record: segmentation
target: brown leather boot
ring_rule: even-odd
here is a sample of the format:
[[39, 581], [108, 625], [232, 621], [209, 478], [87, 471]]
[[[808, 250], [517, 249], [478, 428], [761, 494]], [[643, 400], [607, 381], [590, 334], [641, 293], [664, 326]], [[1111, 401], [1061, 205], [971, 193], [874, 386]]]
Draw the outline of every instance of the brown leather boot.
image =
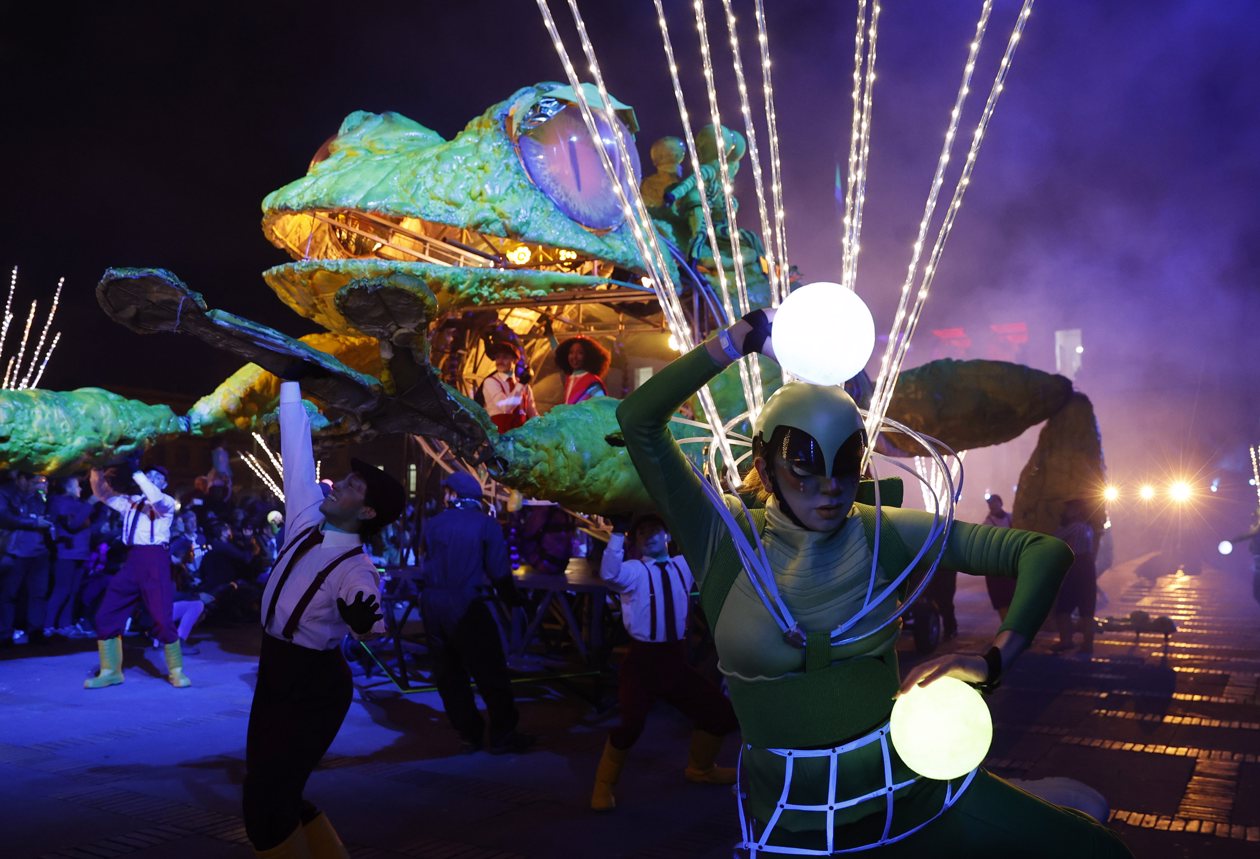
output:
[[620, 775], [629, 750], [621, 750], [612, 745], [611, 740], [607, 740], [598, 766], [591, 801], [591, 809], [597, 811], [611, 811], [616, 805], [613, 789]]
[[685, 778], [692, 783], [728, 785], [736, 783], [737, 772], [734, 768], [715, 766], [715, 758], [721, 747], [722, 737], [697, 729], [692, 733], [688, 764], [684, 772]]

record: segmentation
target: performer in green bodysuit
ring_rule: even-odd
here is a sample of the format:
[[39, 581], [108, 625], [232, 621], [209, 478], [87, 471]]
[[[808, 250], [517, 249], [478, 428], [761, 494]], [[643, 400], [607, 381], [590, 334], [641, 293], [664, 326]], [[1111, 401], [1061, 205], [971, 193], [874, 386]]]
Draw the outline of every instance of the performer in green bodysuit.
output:
[[[1115, 833], [1080, 813], [1044, 802], [982, 770], [947, 783], [917, 776], [899, 760], [886, 735], [894, 695], [946, 675], [976, 684], [994, 683], [1031, 640], [1050, 610], [1072, 554], [1063, 543], [1047, 535], [954, 522], [939, 565], [973, 574], [1015, 577], [1015, 598], [988, 654], [949, 654], [930, 660], [901, 680], [895, 650], [898, 624], [883, 622], [872, 610], [853, 623], [871, 592], [878, 594], [894, 580], [933, 532], [935, 518], [929, 513], [855, 504], [866, 441], [857, 408], [842, 390], [793, 382], [771, 396], [756, 423], [753, 455], [766, 506], [746, 516], [738, 499], [724, 495], [725, 512], [673, 441], [666, 423], [687, 398], [742, 354], [773, 354], [769, 338], [773, 310], [755, 312], [665, 368], [627, 398], [617, 410], [626, 445], [643, 481], [701, 583], [701, 596], [743, 735], [742, 766], [747, 772], [747, 803], [741, 806], [743, 845], [751, 854], [829, 855], [861, 849], [889, 856], [1129, 857]], [[759, 537], [774, 581], [761, 581], [743, 566], [732, 528], [753, 544]], [[875, 531], [880, 533], [879, 565], [871, 564]]]

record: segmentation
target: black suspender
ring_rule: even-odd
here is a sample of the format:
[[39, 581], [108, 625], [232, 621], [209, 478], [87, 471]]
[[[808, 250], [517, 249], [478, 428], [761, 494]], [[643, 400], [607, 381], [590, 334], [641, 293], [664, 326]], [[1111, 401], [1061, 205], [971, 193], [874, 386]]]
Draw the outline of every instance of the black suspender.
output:
[[324, 582], [334, 569], [339, 566], [342, 562], [363, 551], [363, 546], [359, 545], [340, 555], [317, 574], [295, 607], [284, 627], [282, 633], [285, 639], [292, 640], [300, 622], [302, 616]]
[[[266, 631], [274, 618], [279, 595], [292, 571], [297, 560], [322, 540], [322, 536], [317, 525], [313, 525], [305, 531], [300, 533], [280, 551], [281, 558], [287, 550], [293, 549], [287, 560], [278, 580], [269, 603], [263, 627]], [[275, 576], [280, 568], [280, 559], [278, 556], [276, 564], [273, 568], [271, 575]]]

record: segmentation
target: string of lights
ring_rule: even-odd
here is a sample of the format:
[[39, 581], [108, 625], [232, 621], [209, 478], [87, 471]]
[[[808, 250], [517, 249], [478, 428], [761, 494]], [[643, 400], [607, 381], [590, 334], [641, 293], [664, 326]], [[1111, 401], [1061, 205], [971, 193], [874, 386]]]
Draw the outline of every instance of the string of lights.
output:
[[[886, 364], [882, 362], [868, 421], [868, 432], [880, 425], [874, 419], [882, 419], [891, 400], [896, 381], [931, 287], [942, 252], [968, 185], [983, 138], [999, 97], [1004, 88], [1004, 82], [1015, 50], [1020, 40], [1024, 26], [1032, 10], [1033, 0], [1025, 0], [1017, 16], [983, 110], [974, 130], [966, 158], [919, 282], [919, 288], [913, 303], [900, 328], [895, 320], [893, 330], [890, 334], [886, 357], [891, 356]], [[943, 151], [942, 157], [948, 158], [948, 151]], [[978, 45], [972, 50], [979, 51]], [[951, 122], [956, 120], [951, 114]]]
[[[871, 111], [875, 71], [878, 18], [882, 8], [876, 3], [871, 8], [868, 25], [864, 24], [866, 4], [864, 0], [859, 5], [858, 21], [855, 38], [855, 62], [853, 100], [854, 107], [850, 146], [850, 159], [844, 224], [846, 232], [843, 248], [842, 271], [842, 285], [851, 290], [856, 289], [857, 260], [860, 250], [860, 238], [870, 149]], [[863, 61], [863, 41], [865, 41], [865, 61]], [[866, 39], [861, 38], [865, 27]]]
[[[719, 106], [704, 4], [704, 0], [692, 0], [712, 125], [714, 130], [719, 180], [725, 209], [728, 242], [730, 249], [739, 312], [741, 316], [751, 311], [743, 263], [731, 167], [727, 159], [727, 146]], [[737, 362], [750, 416], [755, 417], [762, 405], [762, 389], [759, 364], [753, 359], [745, 358]], [[721, 250], [715, 243], [711, 247], [716, 267], [721, 268]], [[737, 42], [732, 38], [736, 66], [739, 62]], [[702, 205], [708, 205], [707, 198]]]
[[[691, 163], [706, 233], [711, 248], [717, 249], [717, 234], [710, 203], [688, 110], [686, 106], [672, 44], [661, 0], [654, 0], [658, 23], [661, 33], [685, 142]], [[760, 408], [762, 400], [759, 365], [750, 359], [740, 360], [740, 378], [746, 401], [755, 412]], [[724, 266], [715, 266], [719, 284], [719, 292], [726, 318], [722, 324], [730, 324], [736, 317], [730, 298], [730, 291]], [[755, 377], [749, 370], [750, 363], [756, 370]]]
[[[28, 368], [17, 388], [22, 389], [36, 386], [38, 379], [47, 363], [47, 359], [59, 340], [59, 331], [49, 348], [48, 355], [44, 355], [41, 363], [41, 355], [51, 326], [56, 314], [65, 278], [61, 277], [58, 282], [52, 301], [51, 308], [46, 318]], [[32, 384], [33, 374], [37, 380]]]
[[255, 475], [280, 502], [284, 503], [285, 499], [284, 492], [277, 482], [266, 470], [261, 462], [252, 453], [242, 452], [241, 458]]
[[[607, 174], [613, 179], [612, 186], [625, 215], [639, 253], [652, 275], [652, 286], [662, 307], [669, 327], [683, 349], [690, 350], [695, 345], [667, 268], [639, 190], [632, 182], [626, 183], [603, 146], [596, 145], [595, 149]], [[611, 107], [611, 101], [583, 20], [574, 0], [569, 0], [569, 5], [595, 85], [600, 96], [603, 114], [607, 119], [621, 164], [631, 164], [628, 149]], [[547, 0], [536, 0], [546, 28], [572, 88], [593, 142], [601, 139], [598, 126], [583, 87], [561, 38]], [[702, 411], [721, 450], [728, 478], [737, 487], [740, 479], [730, 447], [720, 432], [721, 420], [709, 389], [706, 385], [698, 394]], [[626, 185], [631, 187], [627, 196]]]
[[1260, 508], [1260, 447], [1254, 446], [1249, 447], [1253, 474], [1252, 481], [1257, 493], [1257, 500], [1258, 508]]
[[770, 151], [772, 204], [774, 212], [774, 230], [772, 235], [766, 235], [765, 240], [772, 243], [776, 249], [773, 258], [780, 267], [777, 280], [772, 280], [772, 286], [777, 283], [778, 293], [772, 297], [772, 306], [777, 306], [788, 293], [790, 270], [785, 225], [785, 213], [782, 197], [782, 175], [777, 130], [777, 122], [774, 105], [771, 64], [763, 0], [756, 0], [755, 9], [762, 76], [763, 99]]

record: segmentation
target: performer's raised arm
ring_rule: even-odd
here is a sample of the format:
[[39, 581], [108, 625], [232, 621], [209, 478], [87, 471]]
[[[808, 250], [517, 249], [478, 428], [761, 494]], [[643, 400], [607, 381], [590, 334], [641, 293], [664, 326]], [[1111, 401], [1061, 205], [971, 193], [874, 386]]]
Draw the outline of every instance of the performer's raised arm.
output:
[[286, 507], [285, 512], [286, 522], [295, 534], [300, 526], [296, 520], [313, 505], [319, 503], [323, 498], [316, 479], [310, 424], [302, 400], [300, 383], [285, 380], [281, 385], [279, 410], [281, 431], [281, 451], [283, 462], [283, 485]]

